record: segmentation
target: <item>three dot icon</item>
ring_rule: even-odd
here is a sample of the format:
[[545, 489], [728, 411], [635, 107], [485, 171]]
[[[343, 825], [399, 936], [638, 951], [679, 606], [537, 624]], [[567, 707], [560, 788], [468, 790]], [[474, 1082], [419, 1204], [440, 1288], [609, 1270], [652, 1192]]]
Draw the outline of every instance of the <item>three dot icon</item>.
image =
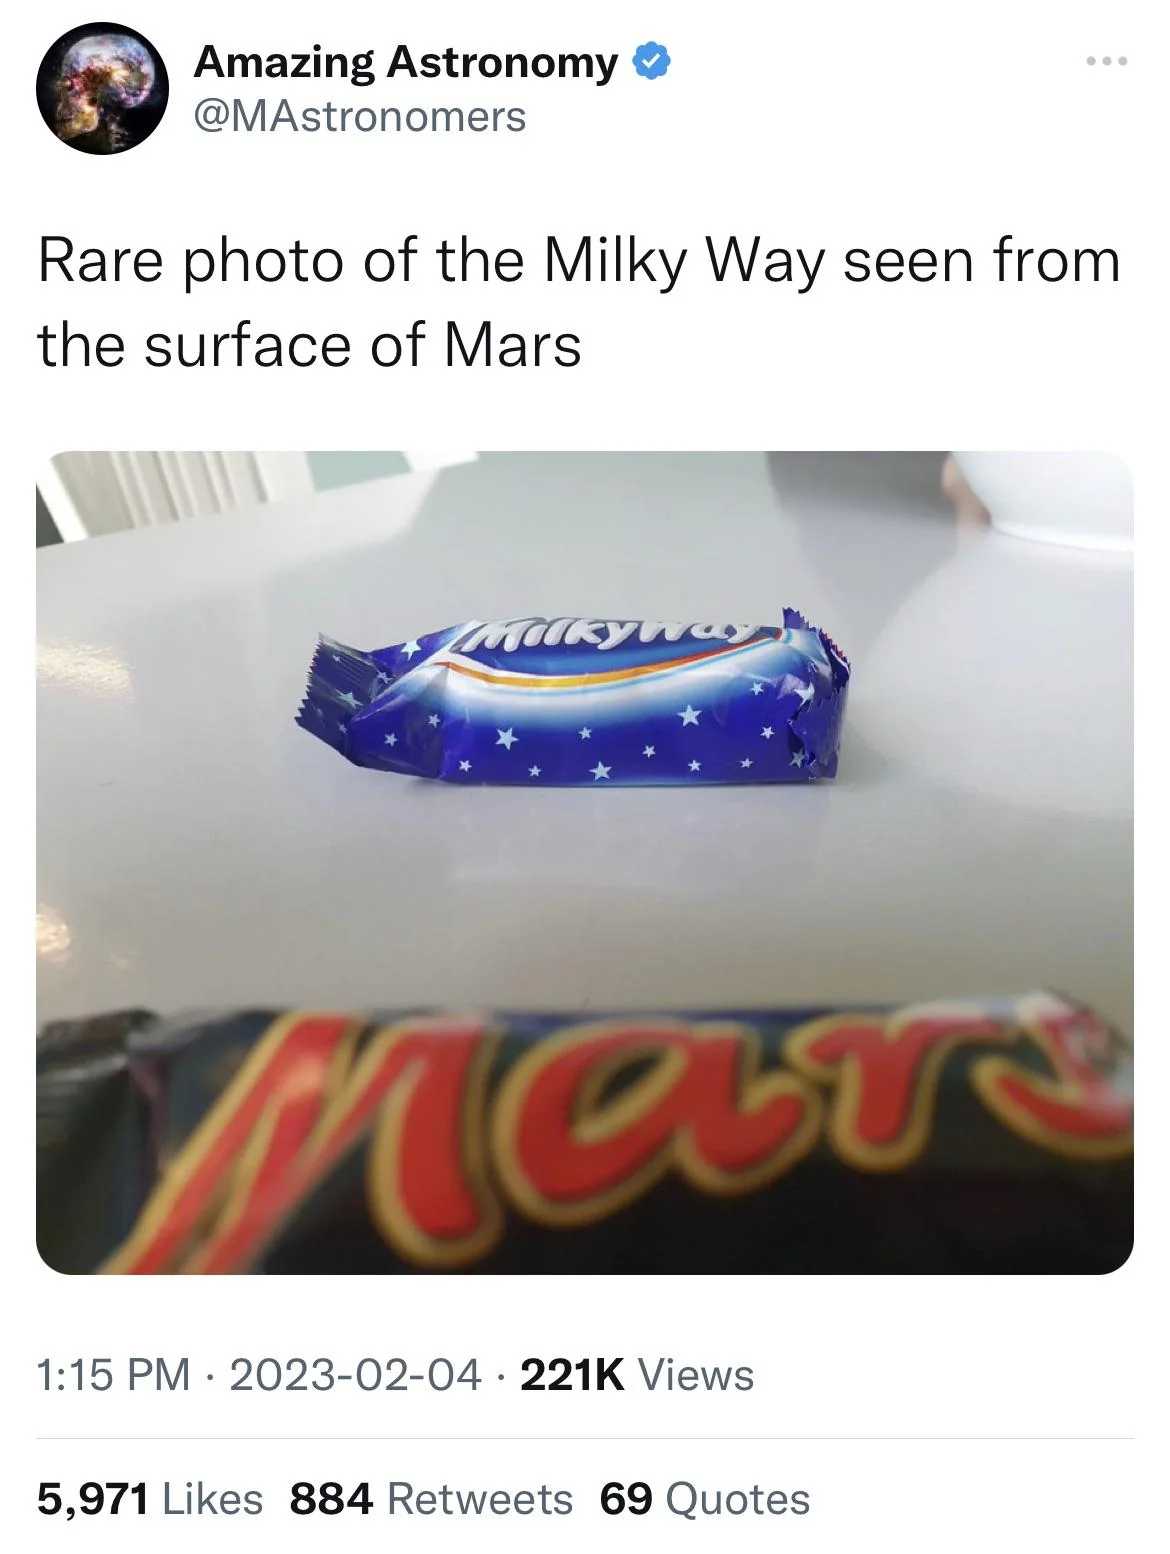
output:
[[[1127, 56], [1118, 56], [1115, 61], [1112, 56], [1105, 56], [1100, 59], [1099, 63], [1104, 66], [1108, 67], [1115, 63], [1119, 66], [1125, 66], [1129, 63]], [[1098, 62], [1097, 56], [1088, 56], [1086, 62], [1090, 66], [1095, 66]]]

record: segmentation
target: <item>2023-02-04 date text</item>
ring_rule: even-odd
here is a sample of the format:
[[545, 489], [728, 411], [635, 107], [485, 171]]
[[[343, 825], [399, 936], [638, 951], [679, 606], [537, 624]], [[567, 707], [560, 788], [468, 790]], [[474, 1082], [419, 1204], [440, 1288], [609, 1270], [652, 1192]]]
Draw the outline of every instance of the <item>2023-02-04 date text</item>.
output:
[[753, 1365], [723, 1361], [693, 1363], [670, 1356], [529, 1356], [500, 1368], [474, 1358], [440, 1356], [413, 1362], [405, 1358], [365, 1356], [342, 1360], [327, 1356], [237, 1356], [218, 1368], [199, 1364], [188, 1356], [142, 1356], [42, 1359], [38, 1365], [43, 1393], [153, 1392], [162, 1394], [187, 1393], [206, 1387], [235, 1392], [322, 1393], [339, 1388], [370, 1393], [427, 1391], [460, 1395], [500, 1383], [526, 1392], [751, 1392], [758, 1383]]

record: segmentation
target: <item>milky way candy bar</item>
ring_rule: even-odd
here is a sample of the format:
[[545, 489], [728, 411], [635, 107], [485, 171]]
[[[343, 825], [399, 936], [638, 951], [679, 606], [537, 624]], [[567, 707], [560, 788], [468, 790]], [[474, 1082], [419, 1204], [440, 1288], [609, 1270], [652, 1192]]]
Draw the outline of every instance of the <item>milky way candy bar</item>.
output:
[[314, 655], [297, 722], [359, 766], [462, 783], [589, 786], [808, 782], [834, 777], [850, 666], [830, 639], [793, 610], [785, 610], [781, 626], [624, 620], [565, 616], [468, 623], [367, 653], [322, 638]]
[[1018, 998], [886, 1008], [611, 1015], [239, 1012], [166, 1021], [137, 1013], [59, 1025], [44, 1032], [38, 1050], [38, 1237], [43, 1258], [61, 1271], [143, 1273], [484, 1271], [517, 1273], [1104, 1272], [1124, 1262], [1132, 1242], [1132, 1076], [1129, 1047], [1090, 1012], [1047, 993]]

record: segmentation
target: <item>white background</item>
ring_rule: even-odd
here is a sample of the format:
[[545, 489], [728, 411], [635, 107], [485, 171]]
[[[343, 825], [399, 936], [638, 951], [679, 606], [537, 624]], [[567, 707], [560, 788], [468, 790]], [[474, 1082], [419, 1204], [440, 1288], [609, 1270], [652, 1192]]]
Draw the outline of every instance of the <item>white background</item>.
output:
[[[935, 454], [573, 454], [490, 454], [439, 474], [401, 475], [266, 508], [42, 548], [38, 560], [38, 1004], [42, 1021], [131, 1006], [162, 1010], [251, 1005], [554, 1008], [572, 1011], [894, 1004], [1054, 987], [1129, 1032], [1132, 1012], [1131, 556], [1020, 540], [983, 524], [957, 528]], [[772, 621], [788, 599], [828, 631], [855, 665], [837, 780], [798, 788], [618, 788], [587, 776], [604, 747], [581, 761], [590, 790], [398, 782], [352, 767], [292, 724], [319, 629], [357, 643], [406, 640], [440, 622], [540, 611], [550, 599], [603, 601], [607, 613], [685, 620], [725, 613]], [[1092, 622], [1090, 660], [1070, 677], [1070, 644]], [[741, 757], [768, 758], [762, 718]], [[514, 756], [531, 747], [521, 718]]]
[[[1165, 514], [1161, 171], [1154, 103], [1165, 81], [1165, 44], [1129, 5], [723, 7], [594, 5], [590, 7], [411, 5], [133, 7], [116, 18], [147, 32], [171, 67], [171, 109], [151, 141], [110, 161], [75, 156], [44, 131], [31, 99], [34, 65], [56, 34], [86, 17], [54, 3], [22, 17], [9, 50], [8, 146], [18, 219], [4, 249], [14, 387], [5, 574], [11, 728], [5, 945], [24, 946], [32, 876], [28, 742], [32, 474], [53, 450], [75, 446], [382, 447], [447, 442], [488, 447], [1106, 447], [1126, 456], [1135, 474], [1143, 554]], [[1147, 1126], [1139, 1155], [1139, 1250], [1107, 1280], [628, 1280], [205, 1282], [63, 1281], [38, 1266], [30, 1227], [32, 970], [22, 948], [14, 953], [7, 1173], [10, 1192], [6, 1390], [22, 1425], [6, 1486], [24, 1515], [38, 1479], [102, 1476], [109, 1448], [28, 1439], [36, 1435], [491, 1434], [870, 1436], [1140, 1436], [1154, 1450], [1163, 1268], [1164, 1149], [1154, 1135], [1165, 1078], [1152, 966], [1139, 986], [1137, 1037]], [[1003, 231], [1031, 244], [1114, 245], [1124, 260], [1121, 287], [922, 287], [714, 288], [694, 282], [664, 298], [637, 288], [241, 288], [185, 300], [171, 287], [37, 288], [35, 237], [63, 229], [81, 241], [178, 247], [228, 234], [243, 245], [306, 240], [353, 250], [417, 231], [425, 240], [458, 233], [533, 250], [546, 232], [636, 232], [649, 242], [700, 247], [704, 232], [759, 231], [767, 243], [830, 247], [963, 243], [986, 254]], [[280, 1398], [235, 1407], [210, 1388], [181, 1400], [41, 1398], [34, 1366], [41, 1356], [187, 1352], [215, 1371], [233, 1354], [331, 1350], [428, 1356], [467, 1348], [510, 1374], [527, 1352], [666, 1353], [698, 1360], [742, 1356], [760, 1368], [760, 1388], [732, 1399], [476, 1397], [453, 1427], [448, 1401], [420, 1397], [392, 1421], [362, 1398], [316, 1402], [307, 1432]], [[188, 79], [199, 48], [427, 47], [631, 49], [659, 35], [676, 61], [667, 79], [648, 83], [621, 67], [613, 87], [438, 83], [349, 91], [335, 83], [295, 83], [298, 101], [519, 103], [530, 128], [512, 137], [209, 137], [190, 126], [193, 101], [220, 86]], [[973, 1527], [1022, 1543], [1061, 1535], [1088, 1549], [1127, 1502], [1130, 1453], [1115, 1446], [1009, 1449], [994, 1457], [955, 1441], [944, 1447], [802, 1447], [796, 1462], [834, 1504], [834, 1537], [965, 1542]], [[497, 317], [506, 328], [572, 328], [585, 339], [585, 363], [572, 371], [231, 374], [36, 371], [34, 329], [44, 319], [102, 328], [227, 327], [245, 315], [268, 327], [344, 328], [354, 335], [420, 318]], [[324, 1475], [325, 1449], [249, 1445], [237, 1454], [270, 1478]], [[430, 1474], [472, 1481], [494, 1461], [467, 1444], [436, 1450]], [[754, 1476], [789, 1450], [733, 1447], [703, 1459]], [[910, 1503], [871, 1519], [892, 1481], [927, 1498], [914, 1521]], [[130, 1442], [118, 1459], [142, 1475], [163, 1473], [159, 1453]], [[198, 1476], [196, 1449], [178, 1442], [163, 1455], [175, 1478]], [[506, 1452], [512, 1471], [550, 1472], [551, 1448]], [[1137, 767], [1152, 794], [1162, 752], [1143, 735]], [[607, 1453], [565, 1447], [576, 1481]], [[1127, 54], [1126, 68], [1085, 67], [1087, 54]], [[82, 1533], [92, 1547], [115, 1547], [112, 1523]], [[1155, 718], [1153, 666], [1138, 701]], [[598, 1521], [573, 1522], [581, 1547]]]

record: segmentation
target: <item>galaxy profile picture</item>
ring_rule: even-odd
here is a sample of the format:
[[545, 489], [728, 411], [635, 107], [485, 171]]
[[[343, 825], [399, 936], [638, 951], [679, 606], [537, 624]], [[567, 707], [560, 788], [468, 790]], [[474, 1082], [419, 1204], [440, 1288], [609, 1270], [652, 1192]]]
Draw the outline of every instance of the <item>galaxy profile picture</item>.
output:
[[116, 23], [98, 22], [71, 29], [50, 46], [42, 61], [37, 76], [37, 100], [43, 119], [56, 137], [71, 148], [92, 155], [110, 155], [131, 149], [150, 137], [165, 112], [170, 88], [165, 66], [155, 47], [139, 32]]

